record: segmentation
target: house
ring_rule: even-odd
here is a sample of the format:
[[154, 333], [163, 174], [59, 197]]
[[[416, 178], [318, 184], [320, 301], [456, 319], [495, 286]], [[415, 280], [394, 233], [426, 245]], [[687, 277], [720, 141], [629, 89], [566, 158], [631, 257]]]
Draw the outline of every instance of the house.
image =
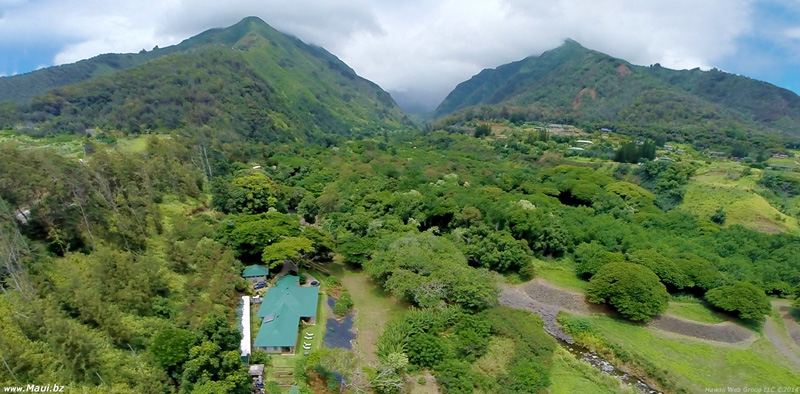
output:
[[773, 158], [788, 158], [788, 154], [776, 153], [771, 156]]
[[584, 148], [576, 147], [570, 147], [569, 149], [573, 151], [584, 151]]
[[673, 146], [669, 145], [664, 145], [664, 149], [668, 151], [673, 151], [676, 149]]
[[254, 166], [251, 168], [254, 170], [261, 170], [262, 168], [262, 166], [258, 165]]
[[707, 153], [712, 157], [727, 157], [728, 155], [728, 154], [724, 152], [720, 152], [710, 151]]
[[599, 130], [603, 133], [612, 133], [612, 130], [608, 128], [602, 128]]
[[298, 328], [301, 321], [311, 325], [315, 325], [319, 293], [319, 287], [313, 286], [304, 287], [299, 285], [299, 277], [290, 275], [279, 278], [275, 286], [269, 288], [256, 315], [263, 320], [254, 344], [255, 349], [269, 353], [283, 353], [294, 354], [298, 338]]
[[244, 278], [253, 283], [265, 281], [269, 273], [269, 269], [265, 266], [261, 265], [252, 265], [245, 268], [242, 274]]
[[588, 140], [577, 140], [576, 143], [581, 144], [595, 144], [592, 141]]

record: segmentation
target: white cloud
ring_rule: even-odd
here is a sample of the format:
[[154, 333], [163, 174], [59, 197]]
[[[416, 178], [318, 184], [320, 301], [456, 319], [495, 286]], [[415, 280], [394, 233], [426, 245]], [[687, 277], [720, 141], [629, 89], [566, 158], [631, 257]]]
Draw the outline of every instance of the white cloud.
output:
[[751, 29], [749, 3], [745, 0], [708, 0], [699, 8], [694, 0], [651, 1], [587, 0], [569, 0], [557, 2], [533, 2], [525, 0], [488, 0], [477, 3], [449, 0], [441, 0], [434, 3], [414, 4], [409, 7], [422, 7], [410, 23], [407, 17], [384, 12], [379, 17], [386, 33], [380, 35], [365, 33], [354, 35], [341, 51], [343, 59], [354, 66], [357, 71], [389, 90], [426, 93], [431, 102], [437, 102], [459, 82], [486, 68], [538, 54], [559, 44], [567, 37], [573, 38], [585, 46], [639, 64], [660, 63], [666, 67], [679, 68], [710, 67], [718, 59], [735, 51], [735, 39]]
[[800, 40], [800, 27], [796, 27], [794, 28], [790, 28], [785, 30], [784, 33], [785, 37], [796, 40]]
[[[259, 16], [277, 29], [297, 36], [307, 42], [319, 44], [344, 60], [360, 74], [391, 90], [435, 104], [459, 82], [488, 67], [492, 67], [551, 49], [569, 36], [590, 48], [640, 64], [660, 63], [666, 67], [681, 68], [708, 67], [736, 51], [737, 38], [752, 31], [752, 0], [704, 0], [700, 6], [693, 0], [566, 0], [545, 2], [524, 0], [409, 0], [400, 2], [383, 0], [297, 0], [293, 1], [211, 0], [45, 0], [24, 3], [20, 0], [0, 0], [0, 6], [9, 5], [0, 18], [0, 42], [35, 46], [44, 42], [63, 42], [62, 50], [53, 58], [56, 64], [74, 61], [106, 52], [130, 52], [173, 44], [209, 28], [228, 26], [249, 15]], [[787, 37], [800, 33], [787, 30]]]

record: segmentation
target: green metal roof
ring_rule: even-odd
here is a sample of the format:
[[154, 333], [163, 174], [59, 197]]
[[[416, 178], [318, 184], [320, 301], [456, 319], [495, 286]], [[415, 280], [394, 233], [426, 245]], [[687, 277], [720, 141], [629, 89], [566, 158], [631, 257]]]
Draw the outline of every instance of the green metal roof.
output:
[[242, 276], [246, 278], [250, 277], [267, 276], [269, 273], [269, 269], [262, 265], [252, 265], [245, 268], [243, 272]]
[[263, 300], [257, 313], [258, 318], [263, 318], [278, 311], [281, 307], [286, 306], [300, 317], [312, 317], [316, 315], [319, 291], [319, 288], [315, 286], [305, 287], [298, 286], [299, 280], [298, 276], [291, 276], [287, 275], [279, 278], [275, 286], [269, 288]]
[[298, 286], [299, 280], [297, 276], [287, 276], [280, 277], [275, 286], [269, 288], [262, 302], [257, 314], [258, 317], [264, 319], [254, 343], [254, 347], [272, 347], [295, 346], [297, 342], [298, 330], [300, 318], [316, 316], [319, 292], [319, 288], [315, 286], [307, 287]]
[[285, 306], [276, 311], [273, 319], [265, 319], [260, 328], [254, 343], [254, 347], [292, 347], [297, 344], [298, 328], [300, 317], [289, 308]]

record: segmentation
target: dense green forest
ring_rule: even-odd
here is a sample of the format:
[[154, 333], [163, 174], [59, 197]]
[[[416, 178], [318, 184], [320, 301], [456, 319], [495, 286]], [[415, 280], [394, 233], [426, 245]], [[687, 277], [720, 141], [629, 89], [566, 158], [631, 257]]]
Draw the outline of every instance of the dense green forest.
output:
[[[168, 132], [177, 128], [209, 126], [217, 132], [242, 135], [250, 139], [286, 142], [301, 139], [325, 140], [342, 136], [364, 135], [375, 130], [404, 128], [411, 122], [394, 102], [390, 95], [371, 82], [362, 78], [337, 58], [323, 49], [311, 46], [275, 30], [258, 18], [247, 18], [236, 25], [203, 33], [171, 49], [158, 50], [159, 56], [150, 56], [151, 52], [136, 55], [131, 67], [108, 75], [100, 75], [83, 82], [53, 89], [24, 101], [0, 103], [0, 127], [15, 127], [26, 134], [38, 136], [66, 133], [85, 134], [100, 130], [133, 133]], [[14, 82], [17, 77], [3, 78]]]
[[[765, 234], [737, 226], [724, 226], [675, 208], [693, 171], [687, 163], [648, 162], [643, 165], [577, 162], [553, 153], [557, 141], [487, 140], [439, 131], [425, 134], [409, 130], [330, 146], [301, 143], [272, 144], [198, 132], [174, 133], [171, 138], [149, 137], [143, 152], [121, 152], [97, 137], [81, 137], [86, 155], [80, 158], [10, 140], [0, 146], [0, 195], [4, 217], [2, 282], [3, 332], [0, 343], [6, 367], [0, 374], [5, 385], [48, 378], [99, 392], [247, 392], [249, 385], [235, 350], [239, 334], [231, 324], [235, 292], [246, 288], [238, 276], [243, 263], [289, 259], [327, 264], [333, 251], [357, 266], [396, 298], [420, 308], [418, 319], [431, 326], [398, 322], [386, 330], [379, 353], [386, 371], [401, 375], [406, 368], [431, 368], [445, 392], [471, 392], [472, 388], [510, 387], [511, 392], [531, 392], [548, 385], [547, 361], [553, 349], [530, 313], [496, 308], [500, 281], [514, 277], [524, 280], [537, 275], [531, 259], [575, 260], [578, 272], [590, 279], [590, 296], [598, 302], [607, 302], [631, 318], [645, 320], [662, 311], [666, 291], [708, 295], [708, 301], [745, 318], [761, 319], [766, 311], [748, 309], [719, 294], [748, 291], [754, 294], [790, 295], [800, 276], [800, 244], [793, 234]], [[508, 375], [481, 375], [470, 367], [490, 343], [509, 340], [535, 350], [515, 353]], [[639, 274], [627, 273], [616, 280], [660, 282], [664, 292], [633, 306], [613, 301], [628, 288], [603, 287], [619, 264], [635, 265]], [[398, 353], [408, 358], [406, 366], [396, 366]], [[532, 318], [526, 328], [506, 326]], [[317, 226], [301, 226], [299, 218], [317, 222]], [[455, 335], [456, 342], [439, 339]]]

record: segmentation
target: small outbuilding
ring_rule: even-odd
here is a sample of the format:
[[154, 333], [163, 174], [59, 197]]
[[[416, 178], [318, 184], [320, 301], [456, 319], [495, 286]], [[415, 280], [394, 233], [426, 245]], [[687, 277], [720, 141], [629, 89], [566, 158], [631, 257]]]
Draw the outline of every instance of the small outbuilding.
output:
[[262, 265], [252, 265], [245, 268], [242, 274], [244, 278], [253, 283], [265, 281], [269, 274], [269, 270], [266, 266]]
[[263, 376], [265, 367], [263, 364], [256, 364], [254, 365], [250, 365], [249, 368], [249, 372], [250, 376], [254, 378], [259, 377], [259, 378]]

